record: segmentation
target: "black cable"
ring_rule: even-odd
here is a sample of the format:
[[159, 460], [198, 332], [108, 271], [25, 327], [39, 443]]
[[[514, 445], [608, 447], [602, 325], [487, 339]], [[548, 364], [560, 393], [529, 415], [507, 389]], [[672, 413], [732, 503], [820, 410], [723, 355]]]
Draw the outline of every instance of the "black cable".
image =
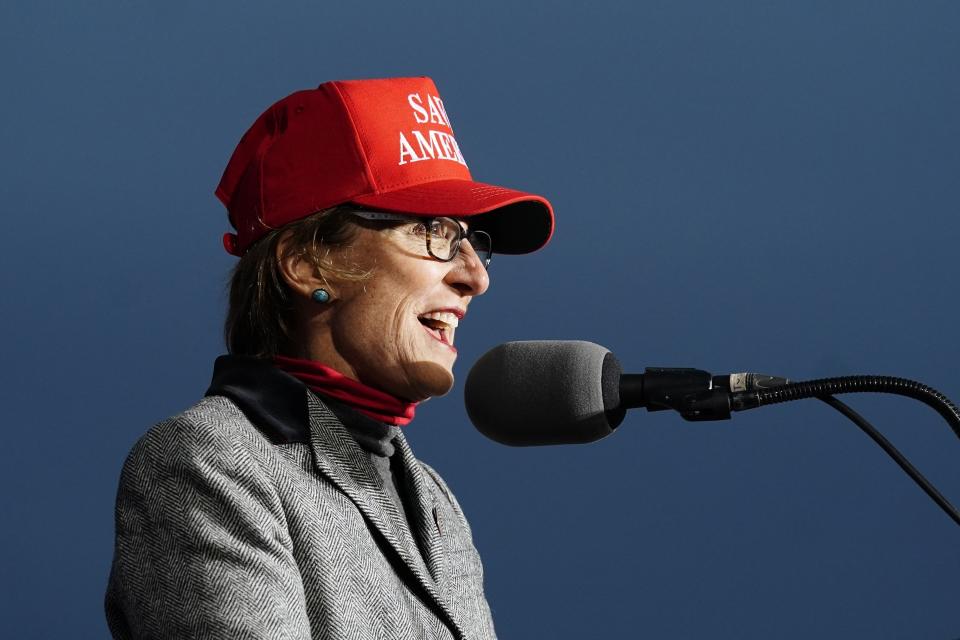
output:
[[960, 514], [956, 509], [889, 441], [866, 420], [846, 404], [830, 395], [824, 395], [817, 398], [840, 412], [852, 421], [884, 450], [920, 487], [953, 520], [960, 526]]

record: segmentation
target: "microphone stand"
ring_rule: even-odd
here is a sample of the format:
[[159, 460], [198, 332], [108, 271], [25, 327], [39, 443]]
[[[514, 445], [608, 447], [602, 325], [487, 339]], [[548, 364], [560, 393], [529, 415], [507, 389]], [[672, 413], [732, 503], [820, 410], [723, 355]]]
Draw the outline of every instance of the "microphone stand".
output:
[[[766, 388], [733, 391], [728, 387], [715, 385], [724, 377], [713, 377], [707, 372], [694, 369], [664, 369], [648, 368], [645, 374], [621, 375], [621, 398], [632, 399], [623, 406], [644, 406], [650, 411], [673, 409], [690, 421], [729, 420], [733, 411], [742, 411], [768, 405], [816, 397], [849, 418], [888, 454], [954, 522], [960, 525], [960, 512], [880, 433], [866, 420], [847, 405], [835, 398], [833, 394], [870, 392], [895, 394], [918, 400], [936, 410], [948, 423], [956, 436], [960, 439], [960, 409], [943, 394], [929, 386], [909, 379], [886, 376], [846, 376], [783, 384]], [[780, 379], [765, 377], [767, 381]]]

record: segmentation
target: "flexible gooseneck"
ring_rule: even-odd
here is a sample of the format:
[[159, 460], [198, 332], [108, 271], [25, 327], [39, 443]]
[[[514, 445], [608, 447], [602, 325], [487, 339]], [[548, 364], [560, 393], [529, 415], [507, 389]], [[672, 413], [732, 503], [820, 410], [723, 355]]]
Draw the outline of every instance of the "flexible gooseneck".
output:
[[808, 381], [791, 383], [777, 387], [754, 391], [731, 393], [731, 410], [740, 411], [757, 407], [808, 398], [820, 398], [837, 394], [871, 392], [895, 394], [915, 399], [935, 409], [948, 423], [956, 435], [960, 438], [960, 409], [943, 394], [930, 386], [908, 379], [896, 377], [864, 375], [817, 379]]

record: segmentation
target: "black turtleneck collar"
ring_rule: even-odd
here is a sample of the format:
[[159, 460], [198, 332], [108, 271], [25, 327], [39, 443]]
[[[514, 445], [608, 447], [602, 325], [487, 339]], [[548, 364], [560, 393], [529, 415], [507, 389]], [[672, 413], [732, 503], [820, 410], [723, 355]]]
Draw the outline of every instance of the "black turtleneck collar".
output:
[[[246, 356], [225, 355], [217, 358], [210, 387], [205, 396], [225, 396], [234, 402], [260, 431], [274, 444], [308, 443], [311, 437], [307, 401], [308, 389], [302, 382], [274, 366], [270, 361]], [[393, 439], [399, 428], [386, 425], [364, 415], [341, 403], [321, 397], [324, 404], [338, 417], [360, 446], [374, 454], [388, 457], [394, 453]]]

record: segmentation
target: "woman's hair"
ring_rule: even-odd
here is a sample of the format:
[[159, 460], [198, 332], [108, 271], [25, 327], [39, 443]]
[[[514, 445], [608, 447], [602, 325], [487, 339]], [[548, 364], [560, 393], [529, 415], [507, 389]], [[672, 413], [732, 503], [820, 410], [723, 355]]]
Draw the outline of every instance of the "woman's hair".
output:
[[[331, 249], [349, 244], [355, 236], [358, 226], [348, 207], [336, 207], [322, 211], [269, 232], [252, 245], [233, 269], [230, 280], [228, 308], [224, 330], [228, 353], [269, 359], [280, 354], [296, 354], [295, 336], [296, 326], [294, 298], [280, 271], [279, 263], [283, 258], [298, 255], [313, 265], [322, 279], [331, 276], [337, 280], [361, 280], [369, 275], [347, 265], [333, 263], [330, 255]], [[285, 240], [282, 253], [278, 258], [277, 251], [281, 239]]]

